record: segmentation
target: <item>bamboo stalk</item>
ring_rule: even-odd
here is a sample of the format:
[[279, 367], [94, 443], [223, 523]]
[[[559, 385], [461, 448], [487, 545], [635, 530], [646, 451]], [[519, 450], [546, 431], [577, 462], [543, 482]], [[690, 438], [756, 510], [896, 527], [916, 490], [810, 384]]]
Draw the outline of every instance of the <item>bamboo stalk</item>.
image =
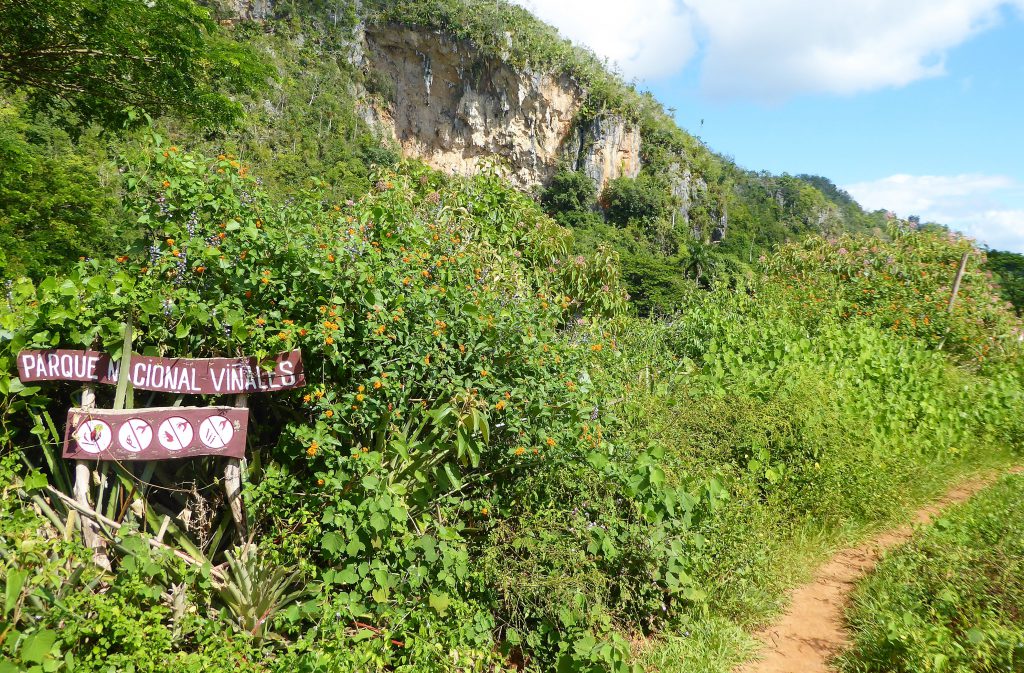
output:
[[962, 279], [964, 275], [968, 259], [969, 252], [964, 252], [962, 256], [958, 270], [954, 280], [954, 282], [950, 298], [947, 307], [947, 311], [951, 313], [953, 310]]
[[[47, 486], [47, 490], [67, 506], [78, 512], [82, 516], [83, 523], [87, 519], [107, 527], [115, 531], [121, 529], [121, 524], [106, 517], [89, 507], [82, 505], [54, 488]], [[155, 539], [144, 535], [140, 535], [147, 543], [155, 548], [167, 550], [190, 565], [201, 567], [206, 564], [206, 560], [200, 560], [160, 542]], [[226, 578], [218, 568], [214, 567], [210, 570], [212, 577], [221, 583], [226, 583]]]

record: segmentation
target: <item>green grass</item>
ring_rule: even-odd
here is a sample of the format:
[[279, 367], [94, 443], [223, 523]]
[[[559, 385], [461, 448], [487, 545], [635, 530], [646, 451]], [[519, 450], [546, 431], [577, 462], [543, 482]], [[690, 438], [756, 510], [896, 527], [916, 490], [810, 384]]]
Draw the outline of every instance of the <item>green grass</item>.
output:
[[854, 636], [854, 646], [840, 658], [842, 670], [852, 673], [879, 671], [1023, 671], [1024, 659], [1024, 475], [1007, 476], [965, 504], [952, 509], [916, 535], [911, 542], [887, 556], [872, 575], [858, 587], [848, 617]]
[[702, 620], [697, 620], [680, 628], [677, 633], [641, 642], [633, 647], [636, 661], [646, 671], [700, 673], [719, 673], [730, 670], [753, 654], [757, 645], [752, 636], [734, 623], [721, 617]]

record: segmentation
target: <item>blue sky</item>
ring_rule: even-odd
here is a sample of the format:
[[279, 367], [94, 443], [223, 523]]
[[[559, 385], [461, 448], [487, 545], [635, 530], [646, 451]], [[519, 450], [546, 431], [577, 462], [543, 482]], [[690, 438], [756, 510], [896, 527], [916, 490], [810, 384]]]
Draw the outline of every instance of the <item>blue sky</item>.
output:
[[995, 248], [1024, 251], [1024, 0], [1013, 0], [753, 0], [517, 0], [572, 38], [612, 61], [623, 74], [651, 92], [676, 114], [679, 124], [748, 169], [824, 175], [849, 191], [867, 208], [884, 208], [948, 224]]

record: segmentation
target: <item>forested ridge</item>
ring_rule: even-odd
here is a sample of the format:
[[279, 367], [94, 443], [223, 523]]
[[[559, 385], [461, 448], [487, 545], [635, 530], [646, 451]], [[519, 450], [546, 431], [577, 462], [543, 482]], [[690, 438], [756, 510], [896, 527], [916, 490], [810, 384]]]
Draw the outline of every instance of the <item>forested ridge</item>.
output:
[[[827, 550], [901, 517], [963, 474], [1016, 461], [1023, 432], [1019, 254], [986, 250], [944, 227], [866, 211], [825, 177], [766, 174], [741, 168], [677, 126], [659, 104], [520, 8], [491, 0], [281, 2], [259, 17], [239, 17], [239, 6], [188, 0], [24, 3], [0, 0], [0, 448], [1, 671], [373, 671], [726, 671], [752, 654], [751, 631], [780, 610], [787, 591]], [[524, 71], [566, 73], [583, 94], [578, 121], [616, 114], [640, 129], [643, 168], [602, 187], [568, 164], [530, 192], [512, 188], [498, 159], [469, 175], [448, 175], [406, 156], [370, 122], [367, 104], [386, 106], [392, 87], [359, 57], [357, 36], [368, 27], [411, 26], [441, 32]], [[60, 458], [67, 407], [83, 402], [81, 383], [20, 381], [15, 364], [19, 351], [52, 347], [179, 358], [266, 357], [298, 348], [305, 364], [306, 387], [252, 396], [243, 479], [249, 534], [239, 538], [225, 494], [222, 457], [97, 464], [85, 508], [76, 500], [74, 463]], [[234, 405], [236, 399], [96, 387], [96, 407]], [[995, 652], [1020, 626], [1013, 616], [959, 631], [958, 647]], [[857, 645], [880, 671], [904, 655], [905, 631], [893, 630]], [[81, 543], [85, 528], [98, 530], [106, 564]], [[984, 670], [991, 658], [954, 649], [968, 670]], [[910, 553], [885, 568], [888, 578], [923, 563]], [[966, 255], [966, 271], [952, 302], [954, 277]], [[885, 577], [864, 590], [865, 601], [884, 587]], [[855, 615], [869, 633], [869, 606]]]

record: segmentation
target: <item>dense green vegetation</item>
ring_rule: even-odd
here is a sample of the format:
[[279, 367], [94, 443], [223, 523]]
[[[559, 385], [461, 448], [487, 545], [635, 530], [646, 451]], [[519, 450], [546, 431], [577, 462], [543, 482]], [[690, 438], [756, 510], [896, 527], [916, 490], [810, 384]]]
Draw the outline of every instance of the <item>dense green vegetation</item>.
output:
[[989, 250], [986, 253], [986, 268], [993, 274], [998, 285], [1000, 294], [1006, 301], [1010, 302], [1019, 314], [1024, 308], [1024, 255], [1007, 251]]
[[965, 504], [947, 512], [934, 523], [918, 533], [913, 540], [884, 559], [874, 574], [858, 588], [849, 619], [855, 634], [854, 647], [842, 657], [844, 671], [1018, 671], [1024, 662], [1024, 617], [1021, 613], [1021, 597], [1024, 586], [1024, 477], [1010, 475]]
[[[276, 202], [235, 158], [204, 158], [162, 143], [136, 156], [126, 177], [125, 214], [149, 233], [144, 243], [120, 256], [94, 259], [51, 281], [13, 285], [2, 345], [5, 443], [9, 446], [4, 540], [6, 575], [15, 581], [4, 648], [15, 661], [94, 670], [122, 657], [149, 671], [171, 660], [182, 666], [268, 670], [395, 666], [412, 670], [444, 670], [455, 656], [472, 668], [523, 660], [539, 670], [626, 670], [633, 658], [624, 636], [702, 629], [713, 642], [766, 615], [780, 602], [803, 538], [834, 539], [896, 514], [956, 471], [996, 460], [1021, 437], [1017, 340], [1000, 337], [1016, 323], [999, 305], [981, 301], [991, 289], [980, 272], [966, 277], [962, 311], [950, 316], [932, 302], [966, 243], [942, 233], [893, 231], [891, 243], [859, 238], [794, 245], [779, 252], [745, 291], [691, 289], [683, 311], [670, 321], [652, 322], [624, 315], [614, 259], [576, 256], [570, 235], [492, 175], [455, 180], [409, 164], [377, 176], [372, 190], [357, 201], [334, 204], [309, 191]], [[111, 584], [74, 545], [74, 518], [41, 487], [69, 488], [49, 420], [60, 415], [72, 386], [24, 387], [11, 377], [12, 355], [23, 347], [94, 346], [117, 352], [128, 314], [134, 318], [137, 351], [206, 355], [301, 348], [314, 378], [310, 389], [256, 400], [248, 496], [259, 546], [241, 553], [257, 578], [241, 604], [224, 599], [223, 584], [242, 583], [240, 571], [200, 572], [132, 540], [158, 529], [161, 520], [123, 506], [141, 485], [132, 470], [114, 466], [100, 505], [125, 526], [114, 539], [117, 572]], [[229, 558], [229, 517], [216, 503], [216, 461], [195, 459], [157, 473], [162, 484], [194, 483], [191, 494], [149, 489], [146, 500], [154, 512], [207, 511], [206, 519], [173, 528], [166, 539], [200, 563]], [[851, 283], [851, 270], [874, 279], [865, 316], [849, 316], [850, 304], [819, 301], [818, 289]], [[275, 588], [282, 596], [259, 631], [244, 626], [248, 601]], [[35, 555], [13, 553], [43, 524], [35, 509], [60, 526]], [[95, 614], [101, 632], [56, 628], [72, 615]], [[948, 336], [940, 342], [923, 327], [901, 329], [904, 310]], [[177, 591], [179, 610], [163, 609], [165, 592]], [[132, 644], [142, 642], [153, 659], [139, 659]], [[123, 602], [139, 612], [125, 615], [112, 608]]]
[[95, 122], [116, 129], [139, 121], [142, 114], [155, 116], [171, 112], [179, 113], [204, 126], [218, 126], [238, 118], [243, 110], [230, 96], [258, 83], [262, 70], [259, 58], [221, 33], [207, 11], [190, 0], [168, 0], [151, 5], [130, 0], [109, 0], [101, 4], [76, 0], [54, 0], [44, 3], [3, 0], [0, 4], [0, 84], [25, 90], [34, 108], [57, 109], [79, 123]]
[[[148, 120], [121, 88], [83, 94], [93, 111], [40, 102], [42, 87], [18, 80], [0, 92], [0, 271], [8, 280], [0, 303], [0, 580], [0, 671], [142, 671], [557, 670], [562, 671], [725, 670], [749, 651], [748, 629], [778, 610], [786, 588], [823, 550], [903, 513], [960, 473], [1009, 460], [1024, 438], [1021, 327], [966, 239], [866, 213], [825, 178], [747, 173], [676, 127], [662, 110], [521, 9], [488, 0], [414, 0], [397, 3], [280, 4], [272, 21], [220, 29], [191, 4], [196, 53], [212, 53], [225, 44], [259, 56], [261, 83], [241, 92], [218, 78], [189, 80], [232, 96], [213, 120], [202, 108], [157, 106]], [[398, 157], [375, 137], [355, 109], [360, 86], [380, 87], [349, 61], [351, 33], [360, 19], [440, 27], [518, 65], [568, 71], [587, 92], [582, 117], [612, 111], [641, 126], [645, 171], [598, 190], [581, 172], [563, 170], [534, 199], [508, 187], [498, 169], [452, 178]], [[306, 389], [252, 397], [245, 495], [253, 530], [247, 545], [234, 538], [215, 458], [104, 466], [90, 496], [103, 515], [111, 570], [97, 567], [79, 541], [82, 519], [65, 500], [73, 477], [59, 456], [63, 414], [81, 393], [77, 384], [25, 385], [16, 378], [14, 355], [23, 348], [95, 348], [121, 357], [128, 322], [135, 352], [186, 357], [259, 355], [300, 347], [310, 382]], [[955, 312], [945, 310], [955, 267], [964, 251], [972, 253]], [[133, 393], [138, 406], [219, 401]], [[109, 407], [113, 391], [100, 390], [98, 404]], [[141, 126], [116, 129], [129, 116]]]
[[8, 277], [27, 275], [40, 278], [51, 268], [63, 268], [80, 257], [108, 253], [117, 248], [117, 232], [111, 232], [110, 222], [117, 218], [118, 200], [110, 186], [118, 182], [116, 167], [106, 163], [107, 154], [102, 140], [94, 130], [74, 140], [49, 117], [27, 114], [25, 101], [19, 97], [0, 105], [0, 273]]

